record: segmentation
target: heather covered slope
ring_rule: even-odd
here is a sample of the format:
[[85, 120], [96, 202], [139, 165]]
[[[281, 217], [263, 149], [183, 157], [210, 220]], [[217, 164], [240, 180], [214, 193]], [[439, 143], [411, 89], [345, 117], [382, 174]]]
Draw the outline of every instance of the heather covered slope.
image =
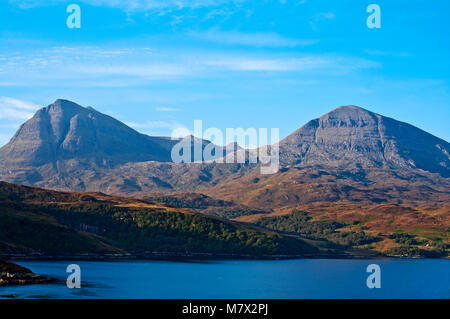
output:
[[314, 203], [299, 205], [294, 208], [279, 210], [269, 214], [260, 214], [241, 216], [237, 220], [257, 225], [265, 228], [313, 239], [324, 239], [335, 244], [350, 247], [375, 251], [391, 256], [405, 256], [448, 257], [450, 253], [450, 208], [449, 204], [439, 205], [422, 203], [417, 205], [402, 205], [386, 203], [377, 204], [350, 202], [318, 202]]
[[[212, 161], [200, 163], [179, 164], [171, 163], [167, 155], [174, 142], [168, 139], [148, 137], [107, 116], [88, 108], [81, 107], [71, 102], [59, 100], [52, 105], [39, 111], [34, 118], [23, 125], [9, 144], [0, 150], [0, 180], [63, 191], [94, 192], [142, 198], [154, 193], [171, 194], [183, 192], [202, 193], [216, 199], [231, 201], [235, 204], [256, 209], [270, 210], [317, 202], [329, 202], [350, 201], [355, 202], [409, 204], [417, 202], [441, 203], [450, 201], [450, 150], [449, 143], [408, 124], [394, 120], [355, 106], [340, 107], [308, 123], [279, 143], [280, 155], [280, 171], [274, 174], [261, 176], [258, 164], [239, 163], [223, 164]], [[225, 212], [222, 216], [237, 217], [234, 213]], [[244, 208], [242, 215], [249, 214]]]
[[271, 210], [257, 209], [256, 208], [237, 204], [232, 201], [227, 201], [213, 198], [204, 194], [196, 193], [175, 193], [173, 194], [155, 194], [145, 197], [145, 199], [167, 204], [174, 207], [183, 208], [187, 208], [208, 215], [223, 217], [223, 218], [230, 219], [241, 216], [245, 216], [257, 214], [268, 214]]
[[376, 168], [366, 169], [360, 168], [344, 169], [322, 166], [314, 167], [294, 167], [282, 168], [279, 173], [271, 175], [261, 175], [258, 171], [254, 171], [242, 177], [225, 182], [209, 188], [202, 189], [202, 192], [208, 195], [240, 204], [262, 209], [277, 209], [285, 207], [293, 207], [299, 204], [305, 204], [319, 202], [337, 202], [341, 201], [375, 203], [412, 204], [416, 202], [441, 203], [442, 204], [450, 202], [450, 179], [423, 171], [408, 169], [394, 169]]
[[187, 210], [175, 208], [149, 201], [107, 196], [99, 193], [89, 193], [81, 194], [50, 191], [0, 182], [0, 254], [42, 254], [46, 255], [115, 254], [131, 253], [136, 254], [172, 253], [181, 254], [189, 253], [228, 256], [242, 256], [299, 255], [317, 252], [316, 248], [299, 239], [285, 236], [217, 218], [210, 217]]

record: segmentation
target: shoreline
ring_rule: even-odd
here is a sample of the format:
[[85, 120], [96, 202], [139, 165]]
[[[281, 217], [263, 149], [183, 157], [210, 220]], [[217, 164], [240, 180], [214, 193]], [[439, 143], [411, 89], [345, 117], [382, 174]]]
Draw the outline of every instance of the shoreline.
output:
[[34, 273], [29, 269], [7, 260], [0, 259], [0, 287], [9, 286], [23, 285], [40, 284], [52, 283], [56, 279], [48, 277], [39, 275]]
[[201, 260], [282, 260], [305, 259], [340, 259], [344, 260], [353, 259], [357, 260], [372, 259], [450, 259], [450, 256], [436, 257], [432, 258], [424, 256], [391, 256], [380, 254], [314, 254], [292, 255], [267, 255], [263, 256], [218, 254], [192, 253], [138, 253], [136, 254], [72, 254], [68, 255], [52, 254], [8, 254], [0, 255], [3, 258], [16, 261], [19, 260], [37, 260], [58, 261], [67, 260], [90, 261], [126, 261], [133, 260], [178, 261]]

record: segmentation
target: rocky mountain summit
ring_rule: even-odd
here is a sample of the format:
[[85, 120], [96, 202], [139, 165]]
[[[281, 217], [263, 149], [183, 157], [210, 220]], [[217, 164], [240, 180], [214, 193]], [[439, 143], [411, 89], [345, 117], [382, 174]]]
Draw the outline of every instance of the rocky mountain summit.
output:
[[153, 161], [165, 162], [170, 161], [170, 150], [176, 142], [164, 137], [151, 137], [137, 132], [121, 122], [99, 112], [90, 107], [86, 108], [66, 100], [56, 100], [54, 103], [37, 111], [33, 117], [21, 126], [9, 143], [0, 150], [0, 158], [6, 166], [15, 167], [38, 166], [50, 164], [53, 168], [58, 169], [58, 165], [61, 161], [68, 160], [88, 161], [94, 164], [107, 167], [126, 162]]
[[[217, 157], [189, 163], [173, 163], [171, 155], [174, 145], [181, 142], [193, 150], [200, 145], [203, 151], [210, 142], [190, 136], [180, 139], [147, 136], [104, 114], [65, 100], [58, 101], [38, 111], [32, 119], [23, 124], [8, 144], [0, 149], [0, 182], [0, 227], [0, 252], [23, 250], [27, 252], [45, 249], [46, 253], [60, 253], [67, 250], [66, 243], [70, 243], [71, 253], [119, 253], [142, 250], [149, 251], [173, 251], [175, 246], [182, 252], [190, 251], [235, 254], [236, 249], [242, 253], [265, 254], [270, 251], [274, 254], [316, 252], [305, 242], [290, 242], [291, 235], [316, 241], [320, 250], [325, 242], [334, 250], [359, 249], [384, 253], [391, 256], [449, 256], [448, 235], [450, 224], [450, 144], [445, 141], [411, 125], [377, 114], [356, 106], [343, 106], [309, 122], [276, 144], [261, 150], [242, 149], [235, 143], [222, 148], [223, 156], [238, 158], [238, 153], [248, 159], [260, 151], [279, 149], [279, 170], [272, 174], [262, 174], [260, 163], [215, 161]], [[206, 231], [198, 238], [199, 221], [204, 230], [219, 229], [212, 233]], [[24, 273], [13, 277], [19, 280], [31, 275]], [[47, 190], [11, 184], [5, 182], [51, 189]], [[240, 235], [243, 230], [251, 237], [250, 241]]]
[[[264, 175], [259, 174], [259, 164], [239, 163], [218, 163], [214, 160], [192, 163], [173, 163], [171, 159], [171, 148], [180, 141], [164, 137], [152, 137], [137, 132], [123, 123], [90, 108], [85, 108], [67, 100], [58, 101], [38, 111], [33, 118], [22, 125], [9, 143], [0, 149], [0, 179], [9, 182], [66, 191], [100, 191], [108, 194], [144, 197], [151, 193], [199, 192], [221, 199], [232, 200], [239, 204], [288, 205], [300, 202], [351, 200], [389, 201], [404, 198], [408, 200], [445, 200], [449, 194], [450, 176], [450, 147], [449, 143], [411, 125], [377, 114], [356, 106], [342, 106], [310, 122], [279, 142], [280, 169], [276, 174]], [[235, 145], [228, 147], [228, 157], [238, 152], [252, 152], [256, 150], [244, 150]], [[202, 149], [207, 145], [208, 141], [186, 137], [186, 142], [193, 147], [196, 142], [202, 144]]]
[[396, 169], [403, 169], [414, 168], [440, 174], [445, 177], [450, 177], [450, 147], [449, 143], [411, 125], [374, 113], [359, 107], [351, 106], [342, 106], [320, 117], [309, 122], [298, 130], [280, 142], [280, 153], [282, 165], [316, 166], [321, 165], [333, 167], [389, 168]]

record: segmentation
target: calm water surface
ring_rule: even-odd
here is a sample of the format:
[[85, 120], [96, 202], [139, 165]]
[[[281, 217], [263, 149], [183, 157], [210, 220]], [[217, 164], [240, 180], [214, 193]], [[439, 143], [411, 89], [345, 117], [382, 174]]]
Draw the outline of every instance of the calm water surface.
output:
[[[319, 260], [303, 259], [301, 260], [280, 260], [258, 261], [253, 260], [180, 262], [154, 261], [89, 262], [81, 261], [16, 261], [21, 265], [29, 268], [36, 273], [60, 279], [60, 283], [54, 284], [7, 287], [0, 288], [0, 298], [10, 297], [21, 298], [150, 298], [165, 299], [176, 298], [187, 299], [232, 298], [236, 299], [253, 298], [430, 298], [450, 298], [450, 260], [421, 259], [405, 260], [392, 259], [380, 260]], [[67, 266], [72, 263], [79, 264], [82, 272], [82, 289], [68, 289], [65, 284]], [[375, 263], [381, 266], [381, 289], [369, 289], [366, 285], [367, 276], [366, 267]]]

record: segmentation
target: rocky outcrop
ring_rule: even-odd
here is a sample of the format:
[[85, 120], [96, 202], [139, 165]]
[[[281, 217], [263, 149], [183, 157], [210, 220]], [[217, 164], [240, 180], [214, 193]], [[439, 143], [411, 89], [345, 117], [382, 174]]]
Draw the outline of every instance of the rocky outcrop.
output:
[[26, 268], [5, 260], [0, 259], [0, 286], [13, 285], [41, 284], [54, 282], [55, 280], [51, 278], [45, 277], [35, 274], [30, 270]]

